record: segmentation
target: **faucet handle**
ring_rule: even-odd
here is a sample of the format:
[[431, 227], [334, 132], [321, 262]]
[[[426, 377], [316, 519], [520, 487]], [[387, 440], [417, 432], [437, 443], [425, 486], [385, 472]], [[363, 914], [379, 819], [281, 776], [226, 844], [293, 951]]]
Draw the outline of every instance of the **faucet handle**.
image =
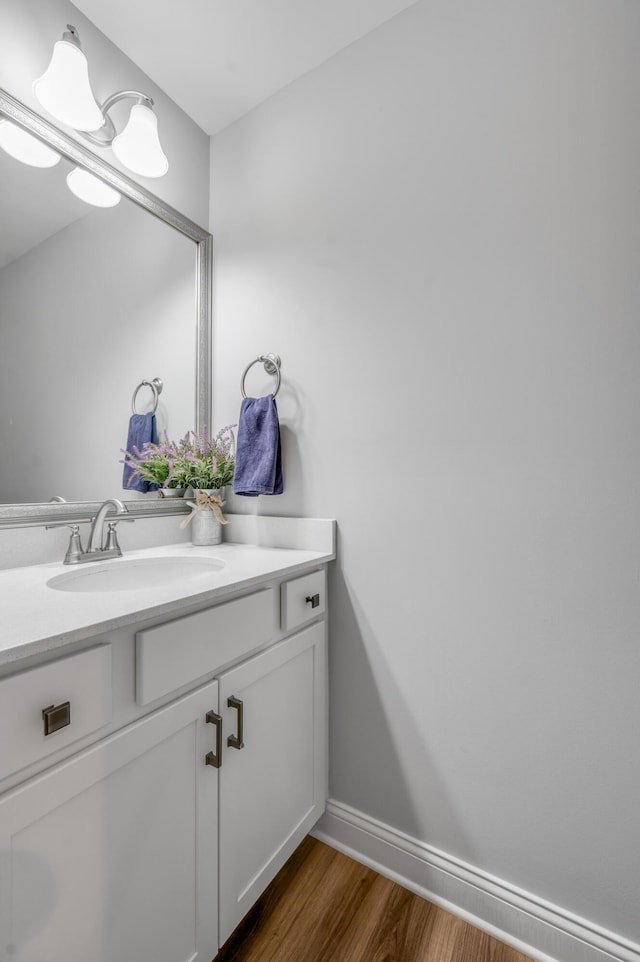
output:
[[108, 521], [108, 531], [106, 541], [102, 550], [108, 551], [113, 550], [121, 554], [122, 552], [118, 542], [116, 527], [118, 523], [123, 521], [127, 523], [132, 523], [136, 520], [132, 518], [119, 518], [114, 520]]
[[78, 562], [84, 554], [84, 550], [81, 541], [79, 524], [66, 522], [58, 522], [45, 525], [45, 529], [57, 528], [66, 526], [70, 528], [71, 534], [69, 543], [63, 564], [73, 564]]
[[79, 526], [78, 524], [70, 524], [71, 533], [69, 545], [65, 556], [64, 563], [67, 564], [71, 564], [76, 563], [84, 555], [84, 550], [81, 541]]

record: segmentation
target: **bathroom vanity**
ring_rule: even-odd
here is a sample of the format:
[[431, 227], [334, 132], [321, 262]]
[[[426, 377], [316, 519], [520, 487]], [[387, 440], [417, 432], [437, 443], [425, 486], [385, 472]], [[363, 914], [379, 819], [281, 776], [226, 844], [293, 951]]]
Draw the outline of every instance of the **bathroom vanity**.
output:
[[0, 590], [5, 600], [0, 663], [0, 962], [34, 962], [46, 958], [63, 958], [70, 962], [122, 962], [137, 959], [158, 962], [209, 962], [323, 811], [327, 786], [326, 564], [334, 557], [332, 522], [317, 522], [325, 527], [313, 547], [272, 547], [227, 543], [208, 549], [181, 545], [130, 552], [121, 560], [70, 573], [57, 563], [0, 572]]

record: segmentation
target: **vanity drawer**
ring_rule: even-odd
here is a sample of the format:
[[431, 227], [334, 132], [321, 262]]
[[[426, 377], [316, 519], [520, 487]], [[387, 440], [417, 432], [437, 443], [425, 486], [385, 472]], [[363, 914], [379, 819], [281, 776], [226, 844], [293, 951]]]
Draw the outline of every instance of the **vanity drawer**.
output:
[[325, 570], [320, 570], [281, 584], [281, 626], [283, 630], [288, 631], [304, 624], [325, 611], [326, 587], [326, 579]]
[[141, 632], [136, 633], [136, 700], [139, 705], [145, 705], [224, 666], [274, 638], [276, 615], [273, 589], [269, 588]]
[[112, 717], [112, 654], [110, 645], [102, 645], [4, 678], [0, 682], [0, 730], [3, 734], [0, 740], [0, 779], [60, 749], [107, 724]]

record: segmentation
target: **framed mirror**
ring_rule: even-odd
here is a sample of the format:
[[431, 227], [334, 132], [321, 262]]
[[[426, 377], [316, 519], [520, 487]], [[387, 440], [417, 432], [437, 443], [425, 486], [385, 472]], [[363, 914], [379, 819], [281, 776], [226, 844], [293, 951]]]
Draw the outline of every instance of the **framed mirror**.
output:
[[[103, 500], [114, 495], [124, 500], [133, 518], [187, 510], [177, 502], [122, 489], [122, 462], [130, 415], [155, 409], [159, 432], [176, 438], [209, 425], [211, 410], [211, 235], [0, 89], [0, 125], [11, 123], [60, 155], [60, 161], [48, 168], [29, 166], [0, 150], [0, 487], [0, 526], [40, 525], [54, 521], [89, 519]], [[113, 191], [114, 206], [102, 207], [87, 203], [70, 190], [75, 171], [88, 172]], [[158, 396], [147, 382], [161, 380], [163, 390]]]

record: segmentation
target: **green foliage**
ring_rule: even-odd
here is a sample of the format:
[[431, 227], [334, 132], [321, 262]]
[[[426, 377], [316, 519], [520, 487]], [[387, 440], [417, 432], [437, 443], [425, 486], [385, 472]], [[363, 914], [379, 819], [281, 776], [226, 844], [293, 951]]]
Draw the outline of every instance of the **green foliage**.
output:
[[125, 456], [123, 463], [127, 464], [134, 470], [131, 479], [138, 477], [164, 488], [174, 488], [191, 487], [195, 489], [218, 489], [232, 483], [235, 467], [234, 436], [233, 429], [235, 425], [223, 427], [214, 437], [208, 437], [206, 426], [199, 435], [191, 431], [177, 442], [166, 439], [160, 444], [145, 443], [141, 450], [134, 447], [132, 452], [123, 452]]

